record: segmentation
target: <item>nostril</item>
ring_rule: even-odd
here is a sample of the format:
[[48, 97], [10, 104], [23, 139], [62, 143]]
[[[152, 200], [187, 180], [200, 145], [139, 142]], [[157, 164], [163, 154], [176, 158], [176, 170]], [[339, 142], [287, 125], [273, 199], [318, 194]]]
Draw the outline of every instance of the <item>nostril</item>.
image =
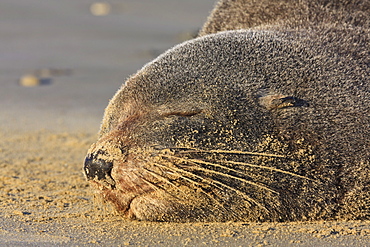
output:
[[88, 180], [94, 180], [92, 179], [102, 180], [111, 179], [111, 172], [113, 167], [113, 163], [112, 162], [108, 162], [104, 160], [98, 159], [93, 158], [95, 157], [89, 156], [85, 158], [84, 167], [84, 171], [86, 176]]

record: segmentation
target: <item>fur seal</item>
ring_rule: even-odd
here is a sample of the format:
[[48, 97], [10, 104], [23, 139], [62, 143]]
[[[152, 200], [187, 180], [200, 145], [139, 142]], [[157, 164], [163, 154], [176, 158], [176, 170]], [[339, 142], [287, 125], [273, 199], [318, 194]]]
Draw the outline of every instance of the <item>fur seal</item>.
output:
[[84, 168], [87, 179], [94, 185], [105, 200], [111, 202], [120, 213], [130, 219], [179, 222], [200, 221], [291, 221], [330, 219], [370, 219], [370, 211], [370, 76], [369, 1], [343, 0], [271, 1], [223, 0], [218, 3], [197, 38], [175, 46], [144, 67], [128, 79], [111, 100], [104, 114], [98, 141], [92, 145], [85, 159]]

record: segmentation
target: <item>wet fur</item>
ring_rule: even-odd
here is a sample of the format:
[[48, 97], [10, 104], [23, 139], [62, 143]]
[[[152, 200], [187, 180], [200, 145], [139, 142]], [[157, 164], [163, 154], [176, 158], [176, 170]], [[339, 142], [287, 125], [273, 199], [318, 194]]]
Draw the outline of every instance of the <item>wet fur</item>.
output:
[[332, 219], [369, 219], [370, 195], [369, 186], [370, 148], [369, 31], [369, 1], [264, 1], [260, 2], [235, 0], [219, 2], [201, 31], [199, 38], [185, 42], [171, 49], [130, 77], [109, 103], [102, 123], [99, 140], [88, 150], [87, 161], [113, 165], [103, 178], [93, 177], [85, 170], [89, 179], [99, 190], [104, 198], [114, 204], [118, 211], [129, 218], [156, 221], [223, 221], [232, 220], [255, 221], [278, 221]]

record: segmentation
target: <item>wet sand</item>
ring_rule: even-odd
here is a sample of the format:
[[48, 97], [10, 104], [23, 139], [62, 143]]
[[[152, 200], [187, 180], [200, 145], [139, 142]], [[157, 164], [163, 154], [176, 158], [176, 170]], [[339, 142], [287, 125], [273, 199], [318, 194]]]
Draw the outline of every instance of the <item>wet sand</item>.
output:
[[[245, 222], [177, 224], [128, 221], [115, 214], [111, 208], [97, 199], [83, 176], [82, 167], [84, 157], [90, 144], [95, 140], [104, 109], [110, 99], [126, 78], [162, 52], [188, 38], [201, 27], [213, 5], [213, 0], [175, 0], [150, 0], [110, 1], [112, 6], [111, 13], [105, 16], [95, 16], [90, 12], [91, 0], [72, 0], [47, 2], [36, 0], [3, 0], [0, 4], [0, 163], [0, 246], [170, 246], [180, 245], [197, 246], [367, 246], [370, 242], [370, 222], [351, 221], [272, 223], [249, 223]], [[29, 74], [36, 76], [36, 85], [28, 87], [22, 85], [22, 77]]]

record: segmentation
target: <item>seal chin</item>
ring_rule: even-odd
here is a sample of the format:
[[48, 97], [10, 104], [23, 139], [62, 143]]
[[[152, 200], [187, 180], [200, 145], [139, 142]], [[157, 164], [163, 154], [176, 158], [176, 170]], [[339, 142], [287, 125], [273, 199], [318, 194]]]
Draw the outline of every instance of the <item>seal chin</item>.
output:
[[153, 190], [146, 191], [139, 194], [136, 192], [127, 190], [123, 191], [117, 188], [112, 190], [106, 188], [100, 191], [103, 198], [113, 204], [117, 211], [126, 218], [132, 220], [157, 221], [166, 221], [168, 216], [171, 215], [171, 211], [175, 208], [175, 203], [159, 194], [157, 191]]

